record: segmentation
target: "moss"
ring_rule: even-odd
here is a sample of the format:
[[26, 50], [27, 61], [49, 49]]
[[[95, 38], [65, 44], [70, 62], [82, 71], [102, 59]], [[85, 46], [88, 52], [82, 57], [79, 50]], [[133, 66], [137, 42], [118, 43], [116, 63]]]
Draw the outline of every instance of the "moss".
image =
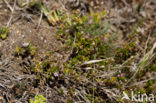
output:
[[149, 72], [150, 71], [156, 72], [156, 64], [151, 64], [149, 68]]
[[146, 84], [145, 88], [146, 88], [147, 93], [152, 93], [153, 91], [154, 89], [155, 91], [156, 85], [156, 81], [152, 80], [149, 80]]
[[129, 58], [131, 58], [129, 57], [136, 54], [135, 50], [136, 46], [136, 43], [134, 42], [130, 42], [132, 43], [127, 43], [123, 46], [125, 47], [120, 47], [116, 49], [116, 55], [115, 56], [116, 62], [121, 63]]

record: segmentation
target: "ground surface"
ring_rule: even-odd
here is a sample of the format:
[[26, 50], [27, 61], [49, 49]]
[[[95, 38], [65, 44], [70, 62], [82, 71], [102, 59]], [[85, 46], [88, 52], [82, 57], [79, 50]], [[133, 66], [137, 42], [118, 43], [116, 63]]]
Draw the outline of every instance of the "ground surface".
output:
[[[5, 103], [28, 103], [29, 99], [34, 98], [35, 95], [40, 94], [44, 95], [47, 99], [47, 103], [62, 103], [67, 102], [68, 98], [59, 94], [57, 89], [62, 86], [62, 84], [50, 85], [45, 83], [41, 83], [36, 76], [36, 74], [33, 74], [29, 69], [34, 65], [34, 61], [43, 61], [46, 57], [46, 53], [50, 51], [57, 51], [52, 54], [52, 61], [56, 63], [59, 62], [63, 62], [66, 58], [70, 51], [62, 49], [64, 45], [58, 38], [56, 32], [56, 26], [51, 26], [44, 16], [38, 29], [37, 27], [40, 16], [40, 10], [36, 13], [32, 13], [31, 11], [25, 9], [21, 10], [15, 9], [13, 15], [10, 10], [5, 3], [1, 0], [0, 3], [0, 26], [5, 27], [9, 21], [10, 17], [13, 16], [9, 25], [10, 29], [7, 37], [4, 41], [0, 39], [0, 102]], [[143, 26], [136, 28], [141, 33], [132, 39], [138, 40], [138, 45], [139, 45], [136, 49], [137, 53], [141, 56], [143, 56], [143, 51], [147, 53], [156, 41], [156, 0], [150, 0], [143, 2], [143, 0], [128, 0], [128, 3], [122, 2], [126, 0], [100, 0], [94, 5], [90, 4], [90, 8], [92, 8], [96, 11], [100, 11], [104, 10], [108, 12], [108, 14], [104, 20], [103, 19], [104, 23], [111, 22], [110, 28], [108, 32], [112, 35], [119, 35], [115, 45], [123, 45], [130, 42], [128, 35], [133, 31], [133, 29], [138, 23], [141, 17], [145, 17], [145, 20], [143, 22]], [[29, 42], [35, 46], [37, 53], [33, 59], [29, 56], [25, 58], [20, 57], [16, 57], [14, 54], [16, 47], [21, 47], [24, 42]], [[63, 7], [59, 2], [47, 0], [43, 1], [48, 5], [53, 5], [48, 8], [55, 9], [62, 9]], [[77, 97], [74, 97], [73, 100], [78, 101], [82, 100], [82, 102], [91, 103], [86, 100], [88, 99], [81, 98], [77, 99]], [[136, 9], [141, 3], [143, 6], [143, 10], [138, 13]], [[13, 6], [14, 0], [8, 0], [11, 6]], [[150, 76], [151, 74], [155, 79], [155, 72], [151, 72]], [[155, 55], [152, 64], [156, 63]], [[150, 39], [147, 45], [146, 45], [148, 38]], [[73, 83], [74, 86], [79, 86], [77, 85]]]

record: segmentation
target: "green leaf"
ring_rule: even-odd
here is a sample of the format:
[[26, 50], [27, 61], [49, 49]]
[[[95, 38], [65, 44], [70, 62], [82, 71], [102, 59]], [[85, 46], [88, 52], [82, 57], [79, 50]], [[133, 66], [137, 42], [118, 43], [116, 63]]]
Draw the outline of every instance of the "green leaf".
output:
[[37, 4], [43, 13], [47, 16], [48, 12], [48, 11], [42, 4], [40, 0], [38, 0]]
[[107, 24], [104, 29], [104, 34], [108, 32], [110, 26], [111, 25]]

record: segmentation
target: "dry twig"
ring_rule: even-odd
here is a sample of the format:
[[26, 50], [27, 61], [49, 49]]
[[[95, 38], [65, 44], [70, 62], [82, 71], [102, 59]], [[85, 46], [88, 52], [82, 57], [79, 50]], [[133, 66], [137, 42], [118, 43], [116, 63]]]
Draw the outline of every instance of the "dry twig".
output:
[[7, 5], [11, 12], [15, 11], [13, 9], [7, 1], [8, 0], [3, 0]]
[[7, 28], [9, 26], [13, 17], [14, 10], [16, 5], [16, 0], [14, 0], [14, 5], [11, 12], [11, 15], [7, 24]]
[[43, 16], [43, 12], [41, 12], [39, 21], [37, 27], [37, 29], [39, 29]]

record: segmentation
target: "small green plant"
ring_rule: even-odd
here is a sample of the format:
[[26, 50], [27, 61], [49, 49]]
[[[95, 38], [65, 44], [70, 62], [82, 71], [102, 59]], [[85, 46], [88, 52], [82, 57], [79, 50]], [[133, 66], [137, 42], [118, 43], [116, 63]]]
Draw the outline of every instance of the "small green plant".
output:
[[36, 52], [35, 46], [34, 46], [30, 43], [28, 42], [26, 42], [22, 44], [22, 47], [16, 47], [15, 54], [15, 55], [25, 57], [31, 55], [29, 56], [33, 56], [37, 53]]
[[17, 2], [18, 6], [22, 8], [27, 7], [31, 7], [35, 5], [38, 1], [41, 1], [39, 0], [17, 0]]
[[[107, 42], [111, 36], [108, 34], [107, 33], [109, 28], [109, 24], [108, 23], [105, 27], [103, 24], [102, 19], [105, 17], [106, 13], [104, 10], [102, 13], [92, 13], [89, 15], [84, 15], [80, 16], [76, 13], [69, 16], [65, 16], [67, 15], [61, 17], [61, 23], [59, 28], [57, 32], [59, 36], [59, 38], [63, 38], [64, 39], [66, 43], [66, 47], [69, 49], [72, 49], [71, 57], [70, 62], [69, 60], [70, 64], [67, 68], [71, 67], [81, 61], [82, 62], [91, 60], [95, 57], [98, 59], [104, 58], [107, 56], [108, 52], [108, 51], [111, 47], [109, 42], [108, 44]], [[73, 48], [70, 48], [71, 47]]]
[[42, 11], [45, 16], [46, 16], [49, 23], [54, 26], [59, 22], [59, 17], [57, 11], [58, 10], [53, 10], [51, 11], [47, 10], [45, 6], [43, 4], [41, 0], [18, 0], [17, 3], [19, 7], [24, 8], [30, 8], [36, 5], [40, 10], [41, 11]]
[[30, 98], [30, 103], [46, 103], [46, 98], [42, 95], [37, 95], [36, 97], [35, 95], [35, 100], [31, 99]]
[[63, 14], [63, 16], [61, 18], [60, 22], [61, 22], [59, 31], [57, 32], [62, 33], [68, 30], [70, 31], [65, 33], [65, 34], [69, 34], [73, 36], [75, 32], [76, 33], [78, 33], [79, 32], [84, 35], [90, 34], [91, 36], [102, 35], [107, 33], [109, 28], [109, 24], [108, 23], [105, 27], [103, 24], [102, 19], [103, 18], [106, 16], [106, 12], [104, 11], [101, 13], [92, 13], [89, 15], [85, 15], [79, 16], [79, 14], [77, 13], [73, 14], [69, 16], [68, 14]]
[[50, 24], [55, 25], [59, 22], [59, 17], [56, 10], [50, 11], [47, 10], [46, 7], [43, 6], [40, 0], [38, 0], [37, 5], [38, 5], [40, 9], [44, 14], [47, 18]]
[[0, 27], [0, 38], [4, 40], [4, 38], [5, 40], [7, 36], [9, 31], [9, 27], [4, 28]]

